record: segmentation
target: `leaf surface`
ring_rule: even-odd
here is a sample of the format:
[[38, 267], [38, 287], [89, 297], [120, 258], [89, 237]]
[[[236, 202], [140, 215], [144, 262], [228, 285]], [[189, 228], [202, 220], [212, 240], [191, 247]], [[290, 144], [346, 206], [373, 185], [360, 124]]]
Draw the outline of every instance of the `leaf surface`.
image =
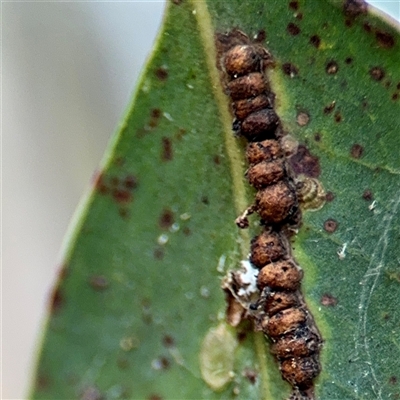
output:
[[[345, 13], [339, 1], [233, 1], [227, 2], [173, 1], [167, 7], [164, 23], [151, 59], [138, 85], [133, 104], [110, 147], [71, 237], [60, 279], [52, 297], [51, 309], [31, 398], [40, 399], [69, 398], [92, 399], [233, 399], [286, 399], [291, 387], [283, 382], [262, 336], [244, 323], [236, 330], [224, 323], [225, 301], [219, 282], [228, 269], [236, 268], [247, 253], [252, 232], [238, 231], [233, 221], [254, 197], [244, 178], [244, 142], [233, 137], [227, 99], [222, 90], [215, 61], [214, 34], [237, 27], [250, 36], [261, 38], [273, 55], [276, 65], [269, 78], [277, 97], [278, 113], [286, 130], [309, 150], [314, 158], [297, 162], [293, 167], [319, 178], [330, 200], [319, 211], [303, 213], [303, 224], [293, 244], [295, 257], [305, 272], [302, 289], [325, 342], [322, 358], [323, 371], [316, 383], [316, 394], [319, 399], [389, 399], [399, 393], [400, 325], [400, 255], [398, 241], [400, 234], [399, 190], [400, 72], [398, 65], [400, 38], [396, 30], [372, 14]], [[207, 384], [202, 377], [201, 367], [212, 374]]]

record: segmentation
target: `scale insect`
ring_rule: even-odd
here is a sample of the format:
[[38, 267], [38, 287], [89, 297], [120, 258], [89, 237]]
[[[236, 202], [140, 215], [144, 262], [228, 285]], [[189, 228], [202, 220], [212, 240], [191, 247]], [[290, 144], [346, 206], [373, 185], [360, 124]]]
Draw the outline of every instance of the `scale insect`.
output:
[[313, 382], [320, 372], [319, 354], [322, 344], [322, 338], [301, 293], [301, 281], [304, 273], [292, 256], [288, 236], [298, 227], [301, 220], [300, 200], [295, 178], [288, 164], [283, 146], [281, 142], [284, 135], [280, 120], [274, 109], [275, 96], [270, 89], [270, 84], [264, 71], [274, 65], [271, 54], [259, 44], [253, 44], [247, 36], [236, 30], [219, 36], [217, 46], [224, 49], [220, 53], [219, 66], [223, 74], [225, 90], [232, 102], [232, 110], [235, 117], [233, 129], [236, 134], [246, 138], [248, 142], [246, 153], [248, 168], [245, 176], [250, 185], [257, 190], [254, 203], [243, 212], [236, 220], [238, 227], [242, 229], [249, 227], [248, 215], [255, 213], [259, 215], [262, 232], [251, 240], [249, 261], [257, 270], [258, 300], [248, 306], [248, 313], [272, 343], [271, 351], [278, 362], [282, 377], [292, 385], [294, 394], [312, 392]]

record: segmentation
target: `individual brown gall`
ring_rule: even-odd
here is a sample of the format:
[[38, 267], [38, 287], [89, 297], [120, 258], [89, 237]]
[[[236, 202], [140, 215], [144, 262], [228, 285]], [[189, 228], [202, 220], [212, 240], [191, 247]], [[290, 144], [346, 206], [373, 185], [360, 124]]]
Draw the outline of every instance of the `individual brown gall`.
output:
[[261, 162], [250, 167], [247, 172], [246, 176], [250, 184], [257, 189], [262, 189], [262, 188], [277, 182], [281, 180], [285, 177], [286, 173], [283, 162], [281, 161], [275, 161], [273, 162]]
[[255, 112], [251, 114], [242, 121], [240, 125], [240, 132], [251, 141], [258, 141], [264, 138], [270, 138], [274, 137], [274, 132], [279, 122], [279, 118], [273, 109], [267, 108], [262, 110]]
[[311, 355], [319, 351], [321, 345], [321, 341], [318, 335], [311, 331], [310, 327], [303, 327], [295, 331], [288, 333], [278, 339], [272, 346], [271, 351], [278, 359], [282, 359], [304, 357]]
[[262, 234], [254, 238], [251, 243], [251, 247], [250, 262], [255, 266], [259, 268], [263, 267], [267, 264], [277, 260], [284, 256], [286, 254], [286, 250], [279, 235], [275, 232], [263, 231]]
[[243, 120], [252, 113], [272, 106], [272, 102], [270, 97], [264, 94], [262, 94], [256, 97], [239, 100], [233, 103], [233, 108], [235, 115], [239, 120]]
[[264, 331], [270, 338], [275, 339], [282, 335], [295, 330], [299, 328], [306, 323], [307, 317], [307, 313], [304, 309], [300, 308], [290, 308], [281, 311], [272, 316], [268, 319], [262, 322], [262, 326]]
[[281, 181], [259, 191], [256, 196], [256, 209], [262, 220], [271, 223], [280, 223], [290, 216], [295, 210], [297, 206], [297, 198], [293, 190], [288, 185], [285, 181]]
[[283, 153], [280, 145], [278, 141], [273, 139], [269, 139], [259, 142], [252, 142], [247, 146], [246, 155], [248, 161], [250, 165], [259, 163], [263, 161], [269, 162], [282, 157]]
[[278, 291], [272, 291], [267, 286], [264, 290], [264, 305], [263, 309], [267, 314], [268, 316], [272, 316], [278, 312], [288, 308], [297, 307], [299, 303], [298, 293], [294, 292]]
[[307, 357], [291, 358], [281, 362], [280, 367], [281, 373], [283, 378], [287, 381], [293, 386], [300, 387], [307, 387], [311, 385], [313, 379], [319, 374], [320, 370], [320, 365], [317, 359], [316, 355]]
[[261, 58], [259, 54], [254, 46], [246, 45], [237, 45], [231, 49], [227, 52], [224, 59], [224, 63], [225, 71], [232, 77], [236, 77], [240, 76], [245, 75], [251, 72], [255, 72], [260, 70]]
[[245, 76], [236, 79], [228, 83], [227, 87], [231, 97], [235, 101], [255, 97], [265, 92], [268, 88], [266, 83], [261, 73], [255, 72], [257, 73], [251, 73]]
[[268, 286], [272, 289], [276, 289], [287, 290], [293, 291], [298, 289], [300, 285], [300, 282], [303, 276], [302, 270], [296, 265], [292, 262], [288, 260], [284, 260], [282, 261], [275, 262], [265, 265], [261, 270], [258, 275], [257, 280], [257, 287], [261, 290]]

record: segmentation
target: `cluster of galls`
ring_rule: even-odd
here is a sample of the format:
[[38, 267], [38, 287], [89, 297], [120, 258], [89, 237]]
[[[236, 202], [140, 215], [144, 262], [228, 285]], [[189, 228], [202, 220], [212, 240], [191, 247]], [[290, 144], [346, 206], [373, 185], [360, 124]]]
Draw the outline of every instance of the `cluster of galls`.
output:
[[250, 261], [258, 270], [257, 285], [260, 292], [260, 299], [254, 307], [260, 328], [272, 341], [272, 351], [279, 362], [282, 377], [286, 380], [297, 390], [306, 391], [312, 387], [313, 379], [320, 373], [319, 354], [322, 340], [300, 291], [300, 286], [303, 272], [290, 255], [290, 247], [287, 232], [299, 224], [301, 216], [296, 186], [290, 172], [280, 141], [283, 135], [279, 118], [274, 110], [274, 96], [271, 92], [264, 71], [272, 61], [266, 49], [248, 42], [235, 44], [222, 57], [222, 67], [227, 77], [226, 89], [233, 102], [232, 107], [235, 115], [234, 130], [249, 140], [246, 154], [249, 166], [246, 176], [248, 181], [257, 191], [255, 202], [235, 221], [240, 228], [248, 227], [248, 215], [254, 212], [258, 213], [263, 227], [263, 232], [252, 240], [251, 247]]

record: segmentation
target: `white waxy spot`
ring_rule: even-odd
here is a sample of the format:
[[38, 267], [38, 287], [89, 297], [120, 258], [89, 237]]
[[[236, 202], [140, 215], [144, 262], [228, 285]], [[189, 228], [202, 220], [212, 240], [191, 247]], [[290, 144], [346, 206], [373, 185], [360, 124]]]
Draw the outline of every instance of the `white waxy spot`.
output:
[[164, 245], [168, 242], [169, 238], [167, 234], [162, 234], [158, 237], [157, 242], [160, 246]]
[[166, 119], [172, 122], [173, 120], [172, 116], [168, 113], [166, 112], [164, 112], [163, 115]]
[[233, 370], [234, 364], [234, 354], [238, 344], [236, 337], [232, 329], [225, 323], [221, 323], [215, 328], [211, 328], [207, 333], [202, 343], [200, 353], [200, 366], [201, 374], [206, 383], [214, 390], [217, 391], [222, 390], [226, 384], [230, 382], [234, 376]]
[[369, 205], [368, 209], [371, 211], [373, 211], [375, 209], [376, 205], [376, 200], [375, 200]]
[[170, 232], [173, 233], [178, 232], [180, 228], [180, 225], [177, 223], [173, 223], [169, 229]]
[[217, 270], [218, 272], [223, 273], [224, 271], [225, 263], [226, 259], [226, 255], [222, 254], [224, 255], [221, 255], [218, 261]]
[[241, 263], [242, 270], [239, 271], [238, 274], [240, 277], [242, 285], [237, 293], [240, 296], [249, 296], [253, 293], [258, 293], [257, 282], [257, 278], [259, 270], [252, 265], [249, 260], [242, 260]]
[[205, 286], [201, 286], [200, 291], [201, 296], [204, 298], [208, 298], [210, 297], [210, 293], [209, 289]]
[[343, 260], [346, 256], [345, 252], [346, 252], [347, 247], [347, 243], [344, 243], [341, 249], [337, 253], [338, 256], [340, 260]]
[[191, 217], [192, 216], [188, 213], [184, 213], [180, 215], [180, 219], [184, 221], [189, 220]]

